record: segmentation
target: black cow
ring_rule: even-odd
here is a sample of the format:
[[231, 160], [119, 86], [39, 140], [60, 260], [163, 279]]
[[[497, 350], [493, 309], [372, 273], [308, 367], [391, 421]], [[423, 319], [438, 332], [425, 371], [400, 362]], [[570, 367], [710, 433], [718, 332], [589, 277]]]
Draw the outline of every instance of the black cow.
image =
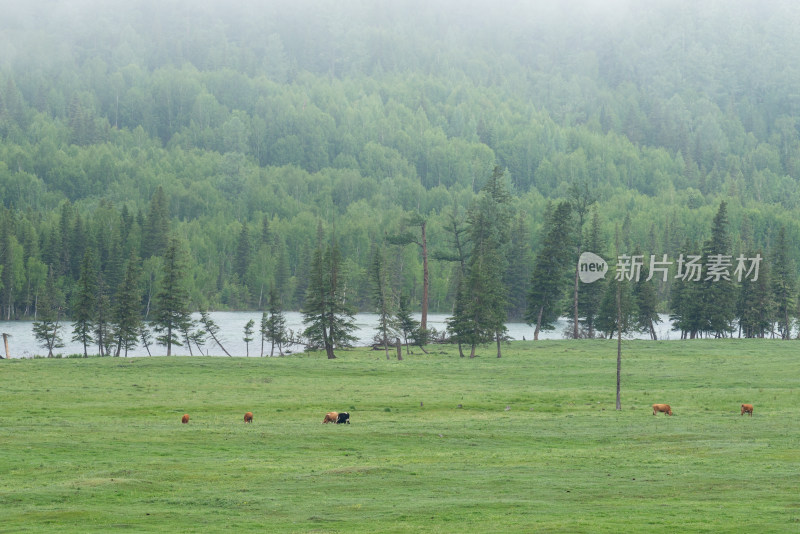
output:
[[343, 424], [345, 423], [350, 424], [349, 417], [349, 413], [345, 412], [339, 412], [338, 415], [336, 423], [339, 424]]

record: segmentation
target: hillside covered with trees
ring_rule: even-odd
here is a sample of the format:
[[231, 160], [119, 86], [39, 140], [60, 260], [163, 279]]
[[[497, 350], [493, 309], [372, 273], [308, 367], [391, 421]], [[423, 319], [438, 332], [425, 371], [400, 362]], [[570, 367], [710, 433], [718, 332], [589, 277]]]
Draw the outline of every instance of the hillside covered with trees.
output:
[[[423, 255], [414, 240], [425, 221], [430, 310], [457, 314], [474, 305], [462, 299], [465, 286], [492, 295], [489, 340], [508, 317], [537, 322], [536, 303], [547, 302], [551, 314], [572, 316], [574, 267], [581, 249], [605, 256], [707, 254], [763, 256], [761, 289], [735, 283], [737, 299], [724, 304], [737, 310], [724, 327], [694, 321], [684, 331], [726, 335], [748, 305], [761, 317], [744, 335], [787, 334], [797, 311], [795, 292], [800, 253], [800, 71], [793, 57], [800, 48], [800, 5], [792, 1], [638, 1], [499, 2], [326, 0], [126, 2], [36, 0], [3, 4], [0, 31], [0, 300], [3, 320], [35, 318], [40, 302], [58, 293], [59, 310], [71, 318], [78, 314], [83, 275], [91, 270], [109, 307], [134, 299], [144, 317], [163, 284], [165, 255], [184, 250], [188, 309], [265, 310], [274, 291], [283, 309], [303, 309], [318, 243], [334, 239], [340, 260], [338, 290], [354, 309], [376, 311], [376, 293], [419, 311], [423, 304]], [[674, 269], [666, 282], [631, 290], [631, 298], [646, 299], [654, 311], [687, 317], [681, 303], [713, 298], [674, 280]], [[544, 255], [565, 250], [554, 296], [532, 282]], [[604, 288], [585, 292], [600, 310]], [[591, 332], [587, 311], [582, 303], [579, 321]], [[599, 323], [598, 330], [609, 334], [622, 325]], [[751, 299], [767, 291], [769, 298], [756, 306]], [[479, 338], [453, 336], [469, 344]]]

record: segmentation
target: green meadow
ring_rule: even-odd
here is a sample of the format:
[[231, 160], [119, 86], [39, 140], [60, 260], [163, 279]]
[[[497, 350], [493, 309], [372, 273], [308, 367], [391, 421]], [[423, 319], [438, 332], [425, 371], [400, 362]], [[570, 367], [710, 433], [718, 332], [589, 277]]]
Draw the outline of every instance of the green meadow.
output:
[[[658, 342], [628, 341], [623, 344], [622, 411], [615, 410], [616, 343], [608, 341], [513, 342], [498, 360], [488, 346], [474, 359], [461, 359], [453, 346], [433, 346], [430, 355], [415, 353], [400, 362], [368, 349], [339, 351], [336, 361], [317, 353], [280, 358], [179, 357], [0, 360], [0, 532], [504, 532], [800, 532], [800, 345], [794, 342], [755, 340], [698, 340]], [[326, 411], [349, 411], [351, 425], [321, 425]], [[670, 403], [675, 416], [652, 415], [652, 403]], [[739, 415], [742, 402], [756, 405], [753, 417]], [[242, 423], [246, 410], [255, 413], [252, 425]], [[191, 416], [188, 425], [179, 421], [185, 412]]]

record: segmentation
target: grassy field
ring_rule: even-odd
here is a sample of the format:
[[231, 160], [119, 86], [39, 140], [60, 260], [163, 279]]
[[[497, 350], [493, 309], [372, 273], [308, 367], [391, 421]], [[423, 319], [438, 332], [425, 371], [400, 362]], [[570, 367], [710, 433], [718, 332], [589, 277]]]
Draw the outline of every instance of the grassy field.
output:
[[[335, 361], [316, 355], [256, 359], [216, 357], [45, 359], [0, 361], [0, 532], [398, 532], [800, 532], [800, 345], [795, 342], [726, 340], [624, 343], [621, 412], [614, 409], [616, 343], [604, 341], [514, 342], [498, 360], [487, 347], [478, 359], [461, 359], [451, 347], [434, 347], [434, 353], [387, 361], [382, 352], [359, 350], [341, 352]], [[320, 425], [326, 411], [350, 411], [351, 425]], [[652, 416], [652, 403], [671, 403], [675, 416]], [[739, 416], [740, 403], [754, 403], [754, 417]], [[242, 420], [245, 411], [254, 411], [254, 423], [246, 426]], [[179, 423], [183, 412], [191, 415], [189, 425]]]

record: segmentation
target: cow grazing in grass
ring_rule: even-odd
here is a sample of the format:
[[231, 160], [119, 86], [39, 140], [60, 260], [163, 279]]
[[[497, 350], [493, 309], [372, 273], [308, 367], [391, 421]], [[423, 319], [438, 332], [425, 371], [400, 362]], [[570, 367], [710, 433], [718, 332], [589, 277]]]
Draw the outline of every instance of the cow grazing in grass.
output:
[[338, 416], [336, 422], [338, 424], [350, 424], [349, 417], [349, 413], [345, 412], [340, 412], [342, 413], [338, 413]]
[[653, 404], [653, 415], [655, 415], [659, 412], [663, 412], [666, 415], [672, 416], [673, 414], [670, 405], [666, 404]]
[[247, 423], [252, 423], [253, 419], [253, 413], [251, 412], [246, 412], [244, 415], [244, 422]]
[[753, 405], [751, 404], [742, 404], [741, 407], [741, 415], [743, 415], [747, 412], [752, 418], [753, 412]]
[[340, 415], [336, 412], [328, 412], [325, 416], [323, 421], [322, 422], [323, 424], [332, 423], [336, 424], [338, 420], [338, 415]]
[[184, 414], [182, 417], [181, 421], [184, 425], [185, 424], [189, 422], [189, 416], [188, 414]]

